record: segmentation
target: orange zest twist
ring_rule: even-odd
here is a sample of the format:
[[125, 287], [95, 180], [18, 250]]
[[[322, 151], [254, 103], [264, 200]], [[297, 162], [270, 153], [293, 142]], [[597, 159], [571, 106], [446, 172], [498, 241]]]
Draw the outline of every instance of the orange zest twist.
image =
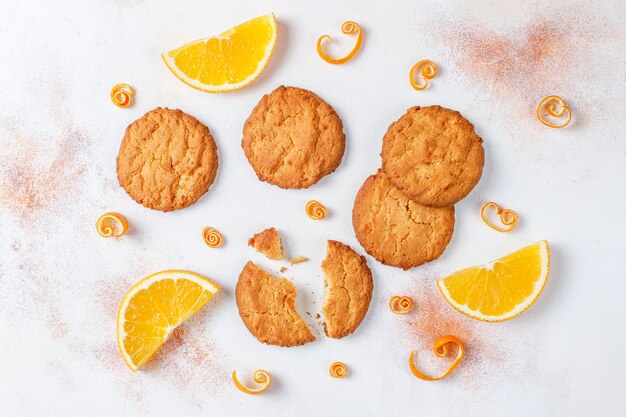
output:
[[122, 214], [114, 212], [107, 212], [98, 218], [96, 225], [96, 229], [99, 235], [106, 238], [112, 237], [121, 237], [127, 232], [128, 228], [128, 223], [126, 218]]
[[[416, 90], [422, 90], [426, 89], [429, 84], [428, 80], [432, 79], [436, 76], [438, 72], [438, 68], [436, 64], [430, 60], [422, 60], [413, 65], [409, 73], [409, 80], [412, 87]], [[419, 71], [423, 79], [423, 83], [418, 84], [416, 80], [416, 73]]]
[[461, 360], [464, 354], [464, 349], [462, 343], [454, 336], [449, 335], [438, 338], [433, 345], [433, 351], [436, 356], [443, 358], [447, 356], [449, 351], [448, 348], [448, 344], [452, 344], [456, 345], [458, 349], [456, 358], [454, 360], [443, 374], [437, 377], [431, 377], [424, 374], [414, 366], [414, 357], [417, 351], [415, 350], [411, 352], [409, 359], [409, 365], [411, 370], [415, 376], [423, 380], [430, 381], [440, 380], [448, 376], [457, 366]]
[[[500, 232], [508, 232], [514, 229], [518, 222], [518, 217], [515, 211], [508, 209], [503, 210], [494, 202], [489, 202], [484, 204], [481, 210], [481, 216], [484, 222], [491, 228]], [[493, 207], [499, 216], [501, 221], [503, 225], [508, 226], [507, 228], [502, 228], [493, 224], [487, 219], [486, 214], [486, 210], [491, 207]]]
[[327, 208], [317, 201], [311, 199], [306, 205], [305, 209], [307, 214], [311, 219], [316, 220], [320, 220], [324, 219], [327, 215]]
[[344, 363], [340, 362], [335, 362], [333, 363], [332, 363], [329, 369], [330, 376], [334, 378], [344, 378], [347, 374], [348, 370], [346, 365]]
[[254, 381], [259, 384], [263, 384], [257, 388], [249, 388], [245, 386], [238, 380], [236, 375], [236, 371], [233, 371], [232, 376], [235, 386], [241, 391], [245, 393], [254, 395], [262, 393], [266, 391], [269, 387], [271, 383], [271, 376], [267, 371], [263, 370], [256, 370], [253, 375]]
[[[563, 99], [558, 96], [551, 95], [545, 98], [538, 105], [536, 112], [538, 119], [545, 125], [554, 128], [561, 128], [566, 126], [570, 123], [572, 116], [570, 109]], [[555, 118], [561, 118], [567, 112], [567, 117], [561, 124], [555, 124], [545, 119], [544, 108], [547, 114]]]
[[389, 303], [390, 310], [396, 314], [407, 314], [412, 310], [413, 306], [413, 302], [411, 298], [406, 296], [392, 296]]
[[221, 234], [213, 228], [208, 226], [203, 228], [202, 233], [203, 239], [206, 245], [211, 248], [217, 248], [221, 246], [223, 242], [223, 239]]
[[352, 21], [347, 21], [342, 24], [341, 30], [343, 33], [348, 35], [356, 33], [357, 34], [357, 38], [355, 46], [349, 54], [343, 58], [335, 59], [328, 56], [323, 50], [322, 46], [325, 41], [332, 42], [332, 38], [328, 35], [324, 35], [319, 38], [317, 44], [317, 51], [320, 57], [325, 61], [331, 64], [342, 64], [347, 62], [355, 56], [361, 47], [363, 36], [361, 27], [356, 23]]
[[134, 95], [134, 91], [130, 85], [126, 84], [116, 84], [112, 89], [110, 95], [111, 99], [115, 105], [121, 108], [125, 108], [131, 105]]

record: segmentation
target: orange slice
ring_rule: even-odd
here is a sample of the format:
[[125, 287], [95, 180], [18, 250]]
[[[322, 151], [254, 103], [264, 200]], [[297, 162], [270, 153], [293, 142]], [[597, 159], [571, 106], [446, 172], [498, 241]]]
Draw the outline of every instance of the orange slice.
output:
[[178, 270], [166, 270], [149, 276], [141, 280], [130, 289], [124, 298], [118, 312], [117, 323], [117, 336], [118, 346], [124, 360], [131, 370], [135, 371], [149, 361], [167, 339], [174, 329], [203, 307], [221, 288], [211, 280], [193, 272]]
[[258, 77], [266, 66], [273, 52], [276, 42], [278, 29], [274, 13], [261, 16], [234, 27], [219, 35], [194, 41], [162, 54], [165, 63], [175, 76], [188, 85], [199, 90], [212, 93], [226, 92], [240, 89], [248, 85]]
[[545, 240], [531, 245], [493, 261], [483, 265], [467, 268], [457, 272], [442, 280], [437, 281], [438, 288], [448, 303], [457, 310], [473, 318], [483, 321], [494, 322], [512, 319], [525, 311], [534, 303], [541, 293], [546, 283], [548, 277], [550, 264], [550, 254], [548, 244]]

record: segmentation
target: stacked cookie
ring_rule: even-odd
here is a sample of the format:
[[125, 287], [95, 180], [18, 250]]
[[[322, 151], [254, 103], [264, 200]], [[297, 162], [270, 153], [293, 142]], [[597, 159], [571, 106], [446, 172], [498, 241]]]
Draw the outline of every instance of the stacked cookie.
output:
[[383, 264], [399, 267], [406, 270], [436, 259], [443, 253], [452, 236], [455, 220], [454, 205], [468, 194], [480, 179], [484, 162], [483, 141], [476, 133], [472, 124], [458, 112], [437, 106], [411, 108], [399, 119], [390, 125], [383, 139], [382, 168], [375, 174], [367, 178], [357, 194], [354, 204], [352, 219], [357, 238], [366, 251]]

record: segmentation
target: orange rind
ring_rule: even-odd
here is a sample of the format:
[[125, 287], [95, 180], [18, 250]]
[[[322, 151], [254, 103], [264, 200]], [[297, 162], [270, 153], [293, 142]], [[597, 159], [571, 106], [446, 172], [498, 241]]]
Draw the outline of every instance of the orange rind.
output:
[[105, 238], [113, 237], [117, 238], [123, 236], [127, 232], [128, 228], [128, 223], [126, 219], [122, 214], [114, 212], [107, 212], [98, 218], [96, 225], [96, 229], [99, 235]]
[[459, 364], [464, 355], [464, 348], [459, 339], [454, 336], [449, 335], [447, 336], [440, 337], [434, 342], [433, 349], [434, 354], [439, 357], [444, 358], [448, 355], [449, 351], [448, 344], [456, 345], [457, 349], [457, 355], [446, 371], [441, 375], [434, 377], [426, 375], [417, 368], [414, 363], [414, 357], [417, 351], [415, 350], [411, 352], [409, 359], [409, 365], [412, 372], [416, 377], [426, 381], [434, 381], [443, 379], [450, 375]]
[[[566, 126], [570, 123], [572, 116], [570, 109], [563, 99], [558, 96], [553, 95], [545, 98], [538, 105], [536, 112], [538, 119], [545, 125], [554, 128], [562, 128]], [[561, 119], [561, 122], [558, 124], [546, 119], [546, 114], [556, 119]], [[563, 121], [562, 119], [565, 114], [567, 114], [565, 119]]]
[[110, 97], [115, 105], [121, 108], [125, 108], [131, 105], [134, 97], [134, 90], [130, 85], [121, 83], [123, 84], [116, 84], [112, 89], [110, 93]]
[[223, 237], [218, 231], [211, 227], [206, 226], [202, 231], [202, 236], [205, 243], [208, 247], [213, 248], [217, 248], [221, 246], [223, 242]]
[[413, 302], [411, 298], [406, 296], [396, 296], [391, 297], [389, 302], [389, 306], [392, 312], [396, 314], [408, 314], [412, 310], [413, 306]]
[[327, 215], [327, 211], [326, 207], [317, 201], [311, 199], [306, 205], [305, 209], [306, 213], [311, 219], [316, 220], [320, 220], [324, 219]]
[[325, 41], [332, 42], [332, 38], [328, 35], [324, 35], [319, 38], [317, 44], [317, 51], [320, 57], [325, 61], [331, 64], [337, 65], [345, 63], [351, 60], [356, 55], [360, 48], [363, 40], [363, 35], [361, 27], [356, 23], [352, 21], [347, 21], [342, 24], [341, 30], [345, 35], [357, 34], [356, 44], [349, 54], [342, 58], [337, 59], [329, 57], [323, 50], [323, 45]]
[[[483, 205], [481, 212], [481, 218], [487, 225], [493, 229], [503, 233], [509, 232], [515, 228], [518, 222], [518, 217], [515, 211], [508, 209], [502, 209], [494, 202], [488, 202]], [[505, 228], [495, 225], [488, 219], [486, 215], [486, 211], [492, 207], [495, 209], [496, 214], [499, 215], [500, 220], [503, 225], [508, 226]]]
[[240, 382], [237, 378], [236, 371], [233, 371], [232, 378], [236, 387], [241, 391], [247, 394], [255, 395], [260, 394], [266, 391], [269, 387], [271, 383], [271, 376], [267, 371], [263, 370], [258, 370], [254, 372], [253, 377], [255, 382], [262, 385], [256, 388], [251, 388], [247, 387]]
[[[429, 60], [422, 60], [413, 65], [410, 70], [409, 75], [409, 80], [412, 87], [416, 90], [423, 90], [427, 88], [429, 84], [428, 80], [432, 79], [437, 75], [438, 71], [438, 67], [433, 61]], [[418, 73], [420, 74], [422, 79], [419, 83], [416, 79]]]
[[335, 362], [330, 365], [329, 372], [330, 376], [334, 378], [340, 379], [345, 377], [346, 376], [348, 371], [347, 367], [344, 363], [340, 362]]

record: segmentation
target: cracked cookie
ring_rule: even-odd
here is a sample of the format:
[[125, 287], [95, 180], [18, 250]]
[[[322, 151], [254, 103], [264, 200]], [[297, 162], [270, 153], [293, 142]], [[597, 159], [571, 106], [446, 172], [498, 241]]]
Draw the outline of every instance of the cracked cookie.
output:
[[242, 145], [246, 157], [260, 180], [287, 189], [297, 189], [306, 188], [318, 182], [321, 178], [335, 170], [341, 162], [345, 148], [345, 136], [341, 119], [332, 107], [311, 91], [299, 88], [281, 86], [263, 97], [253, 110], [244, 125]]
[[279, 260], [283, 259], [285, 255], [280, 236], [275, 228], [271, 227], [260, 232], [251, 237], [248, 241], [248, 245], [267, 256], [270, 259], [275, 260]]
[[368, 177], [358, 192], [354, 204], [352, 215], [353, 226], [358, 240], [366, 251], [383, 264], [399, 267], [406, 270], [436, 259], [442, 254], [452, 236], [455, 221], [454, 207], [429, 207], [421, 205], [406, 196], [394, 186], [380, 169], [376, 174]]
[[283, 278], [275, 278], [252, 262], [248, 262], [243, 269], [239, 277], [236, 287], [236, 301], [240, 316], [248, 329], [260, 342], [279, 346], [288, 347], [301, 345], [316, 340], [306, 323], [300, 316], [296, 309], [296, 288], [291, 282]]
[[351, 247], [340, 242], [329, 240], [327, 246], [327, 254], [322, 264], [322, 268], [324, 272], [324, 289], [323, 312], [325, 319], [323, 324], [325, 332], [328, 337], [339, 339], [353, 333], [361, 323], [367, 313], [372, 296], [373, 286], [372, 275], [365, 258], [356, 253]]
[[483, 141], [476, 133], [473, 125], [458, 112], [437, 106], [411, 108], [399, 119], [390, 125], [383, 139], [382, 155], [382, 169], [394, 186], [419, 204], [440, 207], [451, 206], [466, 196], [474, 187], [481, 177], [484, 161]]
[[167, 212], [184, 208], [194, 203], [209, 189], [215, 178], [218, 166], [217, 148], [209, 129], [195, 118], [179, 110], [172, 110], [165, 108], [155, 108], [128, 126], [121, 144], [117, 160], [117, 173], [119, 182], [132, 199], [148, 208]]

